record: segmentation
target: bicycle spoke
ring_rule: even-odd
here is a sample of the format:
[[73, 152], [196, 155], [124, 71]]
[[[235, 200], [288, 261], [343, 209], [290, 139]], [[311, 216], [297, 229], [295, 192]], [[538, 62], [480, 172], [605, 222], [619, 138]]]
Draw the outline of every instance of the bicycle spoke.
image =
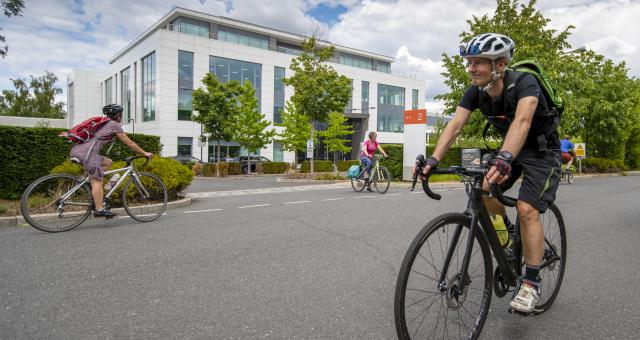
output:
[[422, 276], [430, 279], [437, 282], [438, 280], [427, 275], [416, 270], [412, 269], [411, 271], [416, 273]]
[[[436, 266], [427, 260], [422, 254], [418, 253], [418, 256], [421, 258], [433, 268], [436, 272], [436, 276], [438, 276], [440, 271], [435, 267]], [[433, 257], [432, 260], [433, 262]]]

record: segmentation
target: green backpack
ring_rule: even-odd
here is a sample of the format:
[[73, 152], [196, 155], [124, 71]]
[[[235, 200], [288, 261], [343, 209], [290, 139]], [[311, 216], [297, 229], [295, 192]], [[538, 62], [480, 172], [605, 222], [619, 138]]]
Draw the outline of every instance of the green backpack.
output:
[[[541, 65], [533, 60], [522, 60], [511, 65], [507, 74], [504, 80], [505, 110], [504, 111], [506, 116], [514, 116], [517, 105], [516, 95], [514, 89], [519, 78], [526, 74], [531, 74], [536, 78], [546, 100], [547, 106], [543, 112], [543, 116], [550, 117], [554, 117], [553, 123], [549, 125], [543, 133], [537, 136], [539, 148], [539, 150], [546, 150], [546, 142], [556, 130], [560, 122], [561, 115], [564, 110], [563, 100], [558, 94], [549, 80]], [[483, 137], [486, 146], [486, 136], [491, 124], [487, 121], [483, 133]], [[488, 100], [488, 95], [481, 92], [481, 103]]]
[[551, 109], [555, 108], [558, 115], [561, 115], [564, 109], [563, 101], [562, 99], [555, 90], [552, 84], [549, 80], [541, 65], [533, 60], [523, 60], [511, 65], [511, 69], [518, 72], [531, 74], [536, 78], [545, 96], [547, 102]]

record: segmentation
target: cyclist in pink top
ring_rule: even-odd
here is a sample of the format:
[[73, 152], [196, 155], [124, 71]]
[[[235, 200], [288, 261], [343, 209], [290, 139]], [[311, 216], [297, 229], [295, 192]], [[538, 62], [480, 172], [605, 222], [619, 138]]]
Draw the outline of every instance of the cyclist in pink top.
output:
[[365, 166], [366, 172], [365, 182], [368, 191], [372, 191], [369, 181], [370, 171], [371, 173], [371, 167], [373, 163], [373, 158], [376, 150], [378, 150], [382, 153], [385, 158], [387, 155], [380, 145], [376, 140], [377, 136], [377, 132], [371, 131], [368, 136], [370, 136], [368, 140], [364, 141], [361, 153], [360, 158], [361, 163]]

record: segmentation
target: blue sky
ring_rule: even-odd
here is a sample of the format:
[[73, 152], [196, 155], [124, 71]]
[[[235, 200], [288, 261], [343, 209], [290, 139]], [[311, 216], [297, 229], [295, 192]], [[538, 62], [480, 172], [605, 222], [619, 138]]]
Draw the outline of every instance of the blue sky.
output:
[[[466, 21], [475, 15], [491, 14], [495, 9], [495, 0], [307, 0], [174, 0], [170, 3], [153, 0], [126, 1], [122, 0], [28, 0], [22, 16], [9, 18], [0, 15], [0, 26], [9, 46], [9, 57], [0, 60], [0, 90], [12, 87], [9, 78], [25, 78], [31, 75], [42, 75], [47, 70], [54, 72], [60, 80], [60, 86], [65, 89], [67, 75], [74, 69], [104, 70], [107, 66], [107, 60], [174, 7], [178, 6], [215, 15], [220, 15], [300, 34], [310, 34], [318, 30], [323, 38], [338, 44], [395, 57], [397, 61], [391, 65], [394, 72], [416, 75], [425, 81], [427, 99], [446, 91], [441, 75], [442, 69], [441, 54], [456, 54], [460, 33], [469, 27]], [[635, 33], [640, 31], [640, 0], [538, 0], [536, 7], [551, 20], [551, 27], [561, 29], [571, 25], [577, 26], [568, 40], [575, 48], [584, 46], [618, 62], [626, 61], [632, 75], [640, 77], [640, 35]], [[437, 108], [439, 104], [428, 101], [431, 108]], [[64, 93], [59, 100], [67, 100]]]

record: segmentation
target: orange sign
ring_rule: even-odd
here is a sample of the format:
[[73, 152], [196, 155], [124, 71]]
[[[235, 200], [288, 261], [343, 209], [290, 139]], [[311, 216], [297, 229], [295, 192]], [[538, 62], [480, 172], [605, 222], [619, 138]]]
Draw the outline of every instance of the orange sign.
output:
[[426, 120], [427, 114], [426, 109], [418, 109], [414, 110], [406, 110], [404, 114], [404, 123], [405, 125], [414, 124], [426, 124]]

